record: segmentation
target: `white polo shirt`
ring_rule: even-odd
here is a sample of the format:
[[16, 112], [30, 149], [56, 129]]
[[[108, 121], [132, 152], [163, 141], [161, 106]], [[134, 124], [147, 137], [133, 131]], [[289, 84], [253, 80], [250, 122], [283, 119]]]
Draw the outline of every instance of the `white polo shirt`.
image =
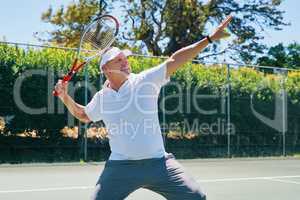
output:
[[105, 86], [98, 92], [94, 96], [85, 109], [87, 115], [93, 122], [103, 120], [108, 131], [108, 135], [111, 151], [110, 160], [133, 160], [162, 157], [166, 154], [160, 128], [158, 116], [158, 98], [161, 87], [169, 81], [169, 78], [166, 78], [166, 65], [164, 62], [163, 64], [137, 74], [131, 73], [128, 78], [117, 91]]

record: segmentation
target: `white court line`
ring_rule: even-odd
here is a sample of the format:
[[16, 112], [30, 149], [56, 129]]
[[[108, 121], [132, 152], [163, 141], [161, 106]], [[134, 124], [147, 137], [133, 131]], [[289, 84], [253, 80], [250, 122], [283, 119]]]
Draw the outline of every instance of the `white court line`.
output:
[[242, 181], [259, 180], [264, 180], [277, 179], [281, 179], [296, 178], [300, 178], [300, 175], [295, 175], [291, 176], [281, 176], [265, 177], [252, 177], [236, 178], [231, 178], [215, 179], [210, 179], [204, 180], [198, 179], [197, 181], [200, 183], [218, 182], [225, 182]]
[[49, 188], [32, 189], [15, 190], [8, 190], [0, 191], [0, 194], [11, 193], [18, 193], [35, 192], [40, 192], [57, 191], [74, 190], [80, 190], [91, 189], [95, 187], [96, 186], [75, 186], [71, 187], [65, 187]]
[[300, 185], [300, 182], [286, 180], [276, 179], [269, 179], [269, 180], [278, 182], [287, 183]]
[[[276, 181], [287, 182], [296, 184], [300, 184], [300, 183], [292, 181], [280, 180], [277, 179], [299, 178], [300, 178], [300, 175], [295, 175], [293, 176], [283, 176], [263, 177], [254, 177], [234, 178], [230, 178], [214, 179], [200, 180], [196, 180], [200, 183], [219, 182], [227, 182], [240, 181], [259, 180], [267, 180]], [[37, 192], [59, 191], [72, 190], [81, 190], [92, 189], [96, 187], [94, 186], [72, 186], [68, 187], [64, 187], [48, 188], [31, 189], [13, 190], [6, 190], [0, 191], [0, 194], [15, 193]]]

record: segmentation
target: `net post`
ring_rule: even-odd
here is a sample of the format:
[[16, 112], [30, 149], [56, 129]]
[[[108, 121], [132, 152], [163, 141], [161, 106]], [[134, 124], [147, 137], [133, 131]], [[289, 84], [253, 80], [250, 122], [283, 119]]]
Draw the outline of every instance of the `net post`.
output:
[[280, 77], [279, 82], [280, 80], [280, 89], [279, 93], [281, 100], [282, 105], [281, 111], [282, 109], [281, 118], [282, 116], [281, 122], [282, 122], [281, 126], [282, 130], [281, 129], [282, 143], [282, 150], [281, 154], [282, 156], [286, 156], [286, 140], [287, 122], [287, 96], [285, 88], [285, 84], [287, 76], [288, 70], [285, 68], [274, 68], [273, 71], [275, 73]]
[[287, 72], [288, 71], [284, 70], [282, 72], [281, 82], [282, 100], [282, 133], [283, 141], [282, 139], [283, 144], [282, 153], [283, 156], [286, 156], [286, 139], [287, 121], [287, 96], [285, 88], [285, 82], [287, 77]]
[[230, 98], [231, 89], [230, 80], [230, 64], [226, 64], [227, 72], [227, 104], [226, 114], [227, 128], [227, 157], [230, 158], [231, 156], [231, 151], [230, 147], [231, 143], [231, 137], [230, 132], [231, 134], [230, 126], [231, 122], [230, 113], [231, 109], [230, 104], [231, 99]]
[[162, 101], [162, 129], [161, 127], [162, 132], [164, 145], [165, 149], [167, 148], [167, 144], [166, 129], [166, 121], [165, 106], [165, 87], [162, 87], [162, 93], [161, 91], [162, 99], [161, 97]]
[[[87, 162], [87, 153], [88, 155], [87, 148], [87, 135], [88, 125], [86, 122], [84, 125], [84, 161]], [[88, 86], [88, 74], [87, 65], [84, 69], [85, 85], [85, 96], [84, 101], [85, 99], [85, 105], [87, 105], [88, 101], [87, 103], [88, 99], [88, 90], [87, 92]]]

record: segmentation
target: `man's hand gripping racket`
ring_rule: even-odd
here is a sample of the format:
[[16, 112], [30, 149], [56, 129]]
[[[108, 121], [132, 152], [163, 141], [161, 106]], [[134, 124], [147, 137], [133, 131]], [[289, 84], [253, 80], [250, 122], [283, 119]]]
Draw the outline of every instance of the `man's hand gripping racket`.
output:
[[114, 17], [110, 15], [103, 15], [93, 20], [90, 24], [88, 24], [83, 33], [81, 37], [79, 46], [78, 48], [76, 57], [70, 70], [63, 78], [63, 79], [58, 82], [53, 92], [53, 96], [59, 96], [63, 92], [65, 92], [66, 88], [66, 83], [71, 80], [71, 79], [78, 70], [82, 68], [93, 59], [100, 56], [111, 46], [115, 39], [118, 33], [119, 29], [119, 24], [118, 20]]

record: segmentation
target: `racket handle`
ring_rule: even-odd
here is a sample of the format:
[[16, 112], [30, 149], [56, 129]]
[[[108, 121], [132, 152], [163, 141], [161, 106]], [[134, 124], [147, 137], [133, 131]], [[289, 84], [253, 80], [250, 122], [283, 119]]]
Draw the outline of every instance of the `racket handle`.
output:
[[58, 96], [59, 95], [57, 91], [55, 90], [52, 91], [53, 96]]
[[[69, 80], [72, 78], [72, 74], [71, 76], [70, 73], [64, 77], [62, 81], [62, 83], [66, 83], [70, 81]], [[60, 94], [54, 89], [52, 92], [53, 96], [57, 96]]]
[[[85, 64], [87, 63], [85, 62], [81, 63], [78, 67], [77, 65], [78, 59], [76, 58], [73, 63], [72, 66], [72, 67], [68, 74], [64, 76], [62, 82], [65, 83], [69, 82], [74, 74], [75, 74], [77, 70]], [[60, 94], [54, 89], [52, 92], [53, 96], [57, 96]]]

